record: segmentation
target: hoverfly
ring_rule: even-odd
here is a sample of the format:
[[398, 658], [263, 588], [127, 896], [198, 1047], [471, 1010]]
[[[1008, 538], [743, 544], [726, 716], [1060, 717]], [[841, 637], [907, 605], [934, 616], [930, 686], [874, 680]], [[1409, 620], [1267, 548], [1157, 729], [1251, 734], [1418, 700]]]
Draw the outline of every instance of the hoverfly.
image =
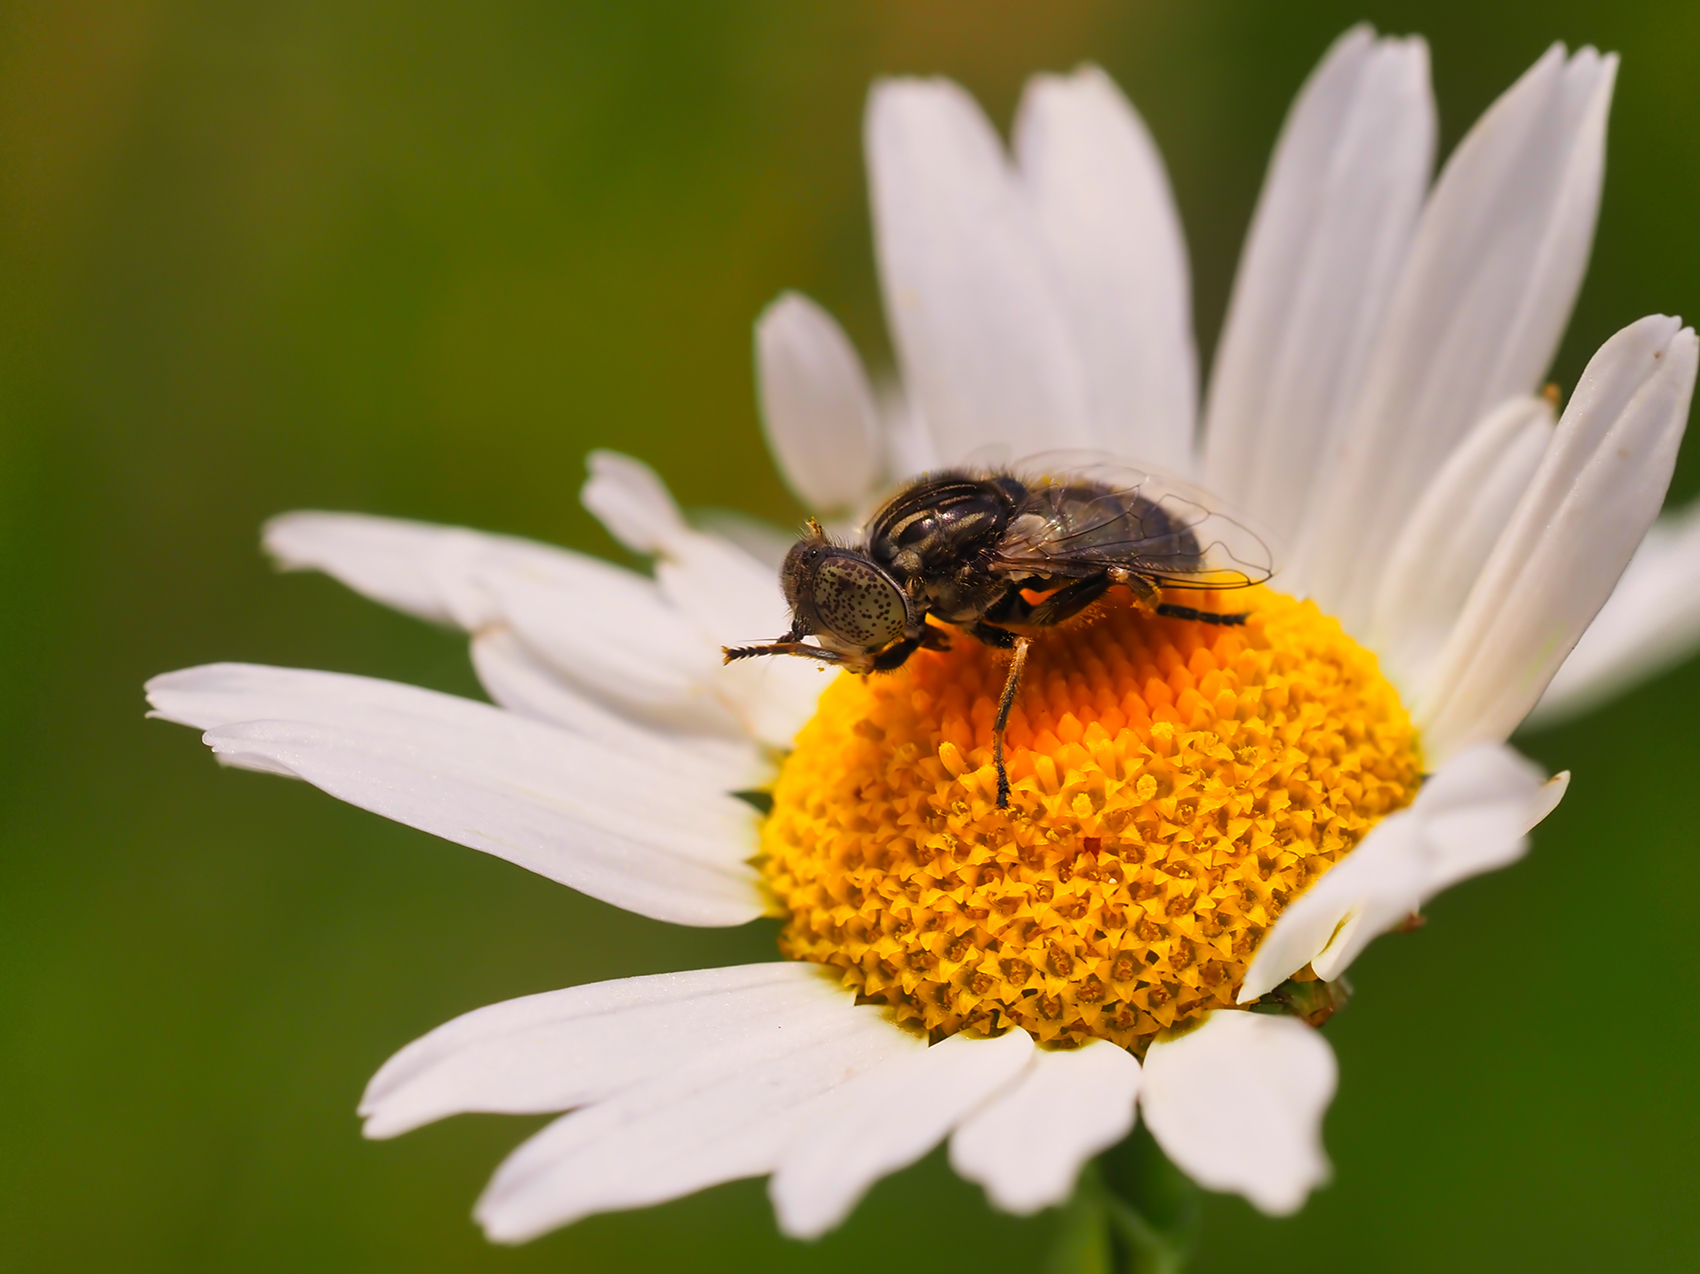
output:
[[895, 670], [919, 649], [949, 649], [948, 623], [991, 647], [1013, 651], [995, 720], [993, 742], [1000, 809], [1008, 806], [1009, 784], [1004, 761], [1004, 735], [1033, 633], [1075, 619], [1113, 587], [1126, 587], [1141, 606], [1163, 616], [1218, 625], [1242, 625], [1246, 618], [1164, 601], [1165, 589], [1230, 589], [1261, 583], [1272, 574], [1267, 549], [1258, 537], [1174, 482], [1110, 465], [1023, 477], [1013, 471], [958, 469], [924, 475], [895, 494], [873, 513], [858, 544], [834, 543], [815, 520], [784, 560], [780, 581], [793, 618], [789, 632], [771, 643], [723, 649], [726, 662], [762, 655], [795, 655], [865, 673]]

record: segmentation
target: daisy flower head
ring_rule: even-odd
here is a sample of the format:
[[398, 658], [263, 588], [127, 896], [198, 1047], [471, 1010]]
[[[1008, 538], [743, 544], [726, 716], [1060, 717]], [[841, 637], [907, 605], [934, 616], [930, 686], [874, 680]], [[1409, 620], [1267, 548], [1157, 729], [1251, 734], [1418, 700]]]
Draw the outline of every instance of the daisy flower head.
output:
[[389, 1137], [457, 1112], [560, 1113], [501, 1165], [475, 1212], [491, 1239], [517, 1243], [595, 1212], [649, 1205], [731, 1179], [765, 1175], [781, 1228], [811, 1237], [840, 1223], [872, 1183], [948, 1141], [951, 1163], [1003, 1209], [1026, 1214], [1068, 1200], [1085, 1165], [1140, 1124], [1192, 1181], [1289, 1214], [1329, 1175], [1319, 1127], [1335, 1085], [1335, 1057], [1318, 1027], [1344, 998], [1347, 967], [1373, 938], [1409, 923], [1437, 891], [1516, 860], [1565, 790], [1506, 743], [1527, 715], [1573, 712], [1688, 650], [1700, 634], [1700, 536], [1688, 516], [1655, 525], [1686, 422], [1697, 363], [1694, 331], [1663, 315], [1634, 322], [1600, 348], [1563, 405], [1542, 387], [1591, 248], [1616, 58], [1554, 46], [1492, 105], [1434, 175], [1435, 117], [1424, 42], [1354, 28], [1329, 50], [1288, 113], [1253, 219], [1206, 391], [1201, 394], [1181, 225], [1153, 139], [1113, 81], [1094, 67], [1030, 81], [1007, 147], [971, 97], [948, 80], [884, 80], [869, 95], [865, 132], [879, 272], [899, 379], [878, 392], [839, 326], [806, 297], [785, 294], [756, 323], [757, 378], [767, 436], [787, 482], [838, 542], [863, 547], [863, 522], [905, 480], [1001, 457], [1083, 449], [1196, 486], [1274, 549], [1272, 577], [1243, 589], [1187, 593], [1189, 613], [1114, 587], [1074, 622], [1034, 630], [1007, 724], [1007, 798], [992, 743], [1010, 656], [957, 620], [865, 676], [786, 658], [723, 661], [721, 650], [795, 631], [777, 568], [786, 546], [744, 524], [693, 525], [647, 466], [611, 451], [592, 454], [583, 501], [653, 574], [525, 540], [355, 514], [289, 513], [266, 527], [266, 547], [285, 568], [322, 570], [377, 601], [465, 631], [491, 705], [365, 677], [228, 663], [165, 674], [147, 687], [155, 715], [196, 727], [222, 763], [299, 777], [346, 801], [505, 859], [638, 914], [701, 927], [780, 917], [782, 960], [577, 986], [476, 1009], [407, 1046], [377, 1073], [360, 1104], [368, 1136]]

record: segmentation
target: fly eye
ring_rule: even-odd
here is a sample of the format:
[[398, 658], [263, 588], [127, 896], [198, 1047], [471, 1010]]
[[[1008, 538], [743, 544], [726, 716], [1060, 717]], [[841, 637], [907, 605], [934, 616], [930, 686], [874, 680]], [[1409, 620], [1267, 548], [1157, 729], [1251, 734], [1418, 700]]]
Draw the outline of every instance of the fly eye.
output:
[[812, 611], [813, 627], [819, 636], [839, 647], [860, 652], [879, 651], [904, 637], [910, 616], [903, 592], [887, 573], [858, 554], [840, 551], [823, 554], [812, 564], [813, 570], [804, 569], [795, 601], [806, 611]]

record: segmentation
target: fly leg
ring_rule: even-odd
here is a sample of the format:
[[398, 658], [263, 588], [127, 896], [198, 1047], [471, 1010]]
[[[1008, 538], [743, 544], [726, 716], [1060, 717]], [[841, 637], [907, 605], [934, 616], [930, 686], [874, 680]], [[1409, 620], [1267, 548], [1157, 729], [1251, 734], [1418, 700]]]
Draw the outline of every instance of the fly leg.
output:
[[1008, 809], [1010, 787], [1004, 758], [1005, 734], [1008, 720], [1019, 685], [1031, 640], [1019, 635], [1014, 642], [1014, 651], [1000, 700], [993, 731], [994, 756], [997, 779], [997, 804], [999, 809]]
[[[1116, 580], [1106, 571], [1068, 582], [1032, 603], [1023, 596], [1021, 583], [1012, 583], [1004, 595], [983, 610], [984, 617], [994, 624], [1019, 624], [1024, 628], [1056, 628], [1057, 624], [1065, 623], [1102, 597]], [[1028, 587], [1047, 587], [1047, 580], [1033, 580]], [[1000, 646], [997, 640], [990, 641], [976, 633], [989, 646]]]
[[1157, 605], [1155, 609], [1159, 616], [1222, 626], [1236, 626], [1245, 625], [1250, 612], [1228, 614], [1201, 610], [1191, 607], [1173, 604], [1164, 602]]
[[916, 640], [921, 648], [938, 651], [946, 651], [951, 648], [949, 637], [945, 630], [934, 625], [923, 623], [921, 630]]
[[[1005, 596], [987, 610], [988, 616], [1002, 621], [1043, 628], [1057, 625], [1079, 614], [1100, 597], [1114, 582], [1106, 572], [1070, 582], [1035, 603], [1027, 601], [1018, 586], [1011, 586]], [[1005, 759], [1005, 737], [1008, 719], [1016, 696], [1031, 640], [981, 620], [968, 626], [968, 631], [984, 643], [995, 648], [1013, 650], [1013, 655], [1000, 700], [993, 731], [993, 746], [997, 780], [997, 804], [1000, 809], [1008, 808], [1010, 787]]]
[[1115, 581], [1104, 571], [1080, 580], [1075, 580], [1034, 603], [1021, 599], [1028, 615], [1019, 623], [1030, 624], [1036, 628], [1053, 628], [1068, 621], [1106, 594]]
[[879, 672], [890, 671], [902, 666], [913, 653], [923, 645], [921, 637], [917, 636], [900, 641], [873, 657], [870, 671]]
[[1249, 612], [1225, 614], [1164, 602], [1159, 589], [1149, 578], [1123, 568], [1111, 568], [1108, 573], [1114, 582], [1129, 587], [1142, 607], [1152, 611], [1159, 616], [1222, 626], [1239, 626], [1246, 622]]
[[1008, 808], [1010, 790], [1004, 754], [1004, 738], [1009, 715], [1017, 692], [1031, 639], [982, 621], [966, 625], [967, 631], [983, 643], [997, 649], [1012, 650], [1013, 654], [994, 723], [993, 736], [994, 759], [997, 776], [997, 804], [1000, 809]]
[[1124, 586], [1132, 592], [1139, 607], [1145, 611], [1160, 610], [1160, 591], [1150, 579], [1143, 575], [1123, 567], [1110, 567], [1106, 573], [1114, 583]]
[[944, 630], [924, 622], [919, 632], [895, 644], [873, 657], [870, 670], [874, 672], [890, 671], [902, 666], [910, 656], [920, 649], [942, 651], [950, 649], [949, 638]]

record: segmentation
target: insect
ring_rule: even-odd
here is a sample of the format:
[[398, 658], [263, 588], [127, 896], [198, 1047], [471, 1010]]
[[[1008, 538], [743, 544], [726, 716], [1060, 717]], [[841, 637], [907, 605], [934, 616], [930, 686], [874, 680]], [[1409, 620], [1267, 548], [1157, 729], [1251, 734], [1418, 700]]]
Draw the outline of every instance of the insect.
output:
[[1247, 614], [1226, 614], [1164, 601], [1164, 590], [1241, 588], [1269, 578], [1268, 552], [1260, 538], [1177, 485], [1135, 470], [1096, 465], [1036, 477], [998, 470], [950, 470], [924, 476], [896, 493], [870, 517], [859, 544], [835, 544], [814, 520], [783, 562], [780, 581], [793, 618], [789, 632], [771, 643], [723, 649], [726, 662], [764, 655], [799, 655], [867, 674], [898, 669], [919, 649], [949, 649], [948, 625], [1012, 656], [993, 726], [999, 808], [1008, 808], [1009, 784], [1004, 759], [1004, 736], [1033, 634], [1079, 616], [1114, 586], [1128, 589], [1140, 605], [1162, 616], [1219, 625], [1244, 624]]

